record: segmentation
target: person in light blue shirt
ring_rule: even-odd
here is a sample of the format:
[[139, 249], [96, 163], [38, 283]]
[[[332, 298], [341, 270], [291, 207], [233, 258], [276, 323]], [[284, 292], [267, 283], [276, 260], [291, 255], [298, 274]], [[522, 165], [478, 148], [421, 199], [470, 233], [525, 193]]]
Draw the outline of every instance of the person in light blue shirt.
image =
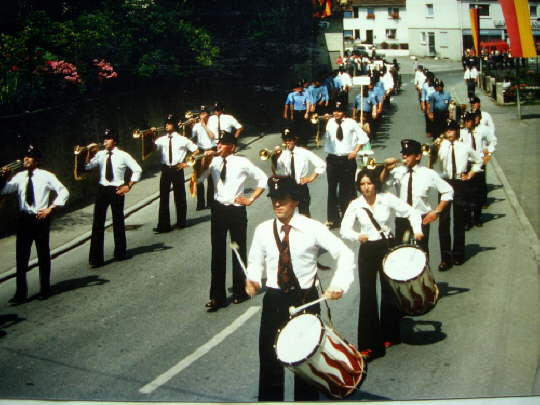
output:
[[[363, 98], [360, 93], [355, 97], [354, 104], [352, 112], [353, 114], [353, 118], [359, 122], [362, 128], [368, 135], [370, 139], [372, 139], [373, 117], [376, 113], [377, 106], [377, 102], [372, 93], [370, 96], [370, 94], [368, 86], [362, 86]], [[358, 113], [362, 110], [363, 114]]]
[[434, 85], [435, 90], [428, 98], [428, 115], [433, 124], [432, 129], [432, 134], [435, 139], [443, 133], [448, 117], [448, 109], [450, 102], [452, 99], [449, 93], [444, 90], [444, 83], [441, 81], [436, 81]]
[[429, 72], [426, 75], [426, 80], [422, 87], [420, 103], [421, 109], [424, 112], [425, 118], [426, 137], [432, 137], [432, 121], [428, 117], [428, 107], [427, 105], [429, 96], [435, 91], [434, 84], [434, 77], [433, 73]]
[[313, 80], [312, 84], [308, 87], [306, 91], [308, 95], [309, 112], [314, 112], [318, 114], [323, 114], [327, 112], [328, 105], [329, 101], [329, 95], [327, 87], [321, 85], [321, 82], [318, 78]]
[[298, 137], [298, 142], [299, 146], [306, 146], [307, 144], [310, 130], [308, 118], [308, 99], [309, 97], [307, 93], [304, 89], [304, 82], [302, 80], [293, 86], [293, 91], [288, 94], [284, 107], [283, 118], [286, 120], [292, 120], [293, 124], [292, 126], [294, 131]]

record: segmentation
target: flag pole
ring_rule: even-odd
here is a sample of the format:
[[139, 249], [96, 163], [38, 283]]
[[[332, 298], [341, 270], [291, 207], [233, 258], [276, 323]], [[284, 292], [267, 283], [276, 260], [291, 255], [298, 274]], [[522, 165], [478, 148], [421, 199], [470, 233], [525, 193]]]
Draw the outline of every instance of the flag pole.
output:
[[515, 58], [516, 64], [516, 101], [517, 107], [518, 119], [521, 120], [521, 114], [520, 97], [520, 93], [519, 91], [520, 85], [519, 68], [520, 58]]

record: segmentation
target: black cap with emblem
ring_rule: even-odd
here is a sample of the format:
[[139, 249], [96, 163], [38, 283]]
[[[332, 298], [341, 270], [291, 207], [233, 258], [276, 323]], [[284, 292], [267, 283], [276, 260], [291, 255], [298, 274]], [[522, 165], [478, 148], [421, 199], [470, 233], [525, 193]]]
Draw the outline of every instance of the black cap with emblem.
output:
[[270, 176], [267, 182], [268, 188], [269, 190], [267, 196], [271, 198], [280, 199], [290, 196], [293, 200], [298, 201], [300, 200], [300, 190], [298, 185], [295, 180], [288, 176]]
[[410, 139], [404, 139], [402, 140], [401, 141], [401, 154], [406, 155], [410, 155], [415, 154], [413, 155], [421, 154], [421, 145], [418, 141]]
[[291, 140], [295, 140], [296, 138], [296, 137], [291, 129], [287, 128], [284, 128], [281, 133], [282, 140], [284, 141]]
[[30, 144], [24, 154], [24, 157], [28, 157], [33, 158], [37, 160], [41, 160], [43, 156], [41, 152], [36, 148], [32, 145]]
[[118, 142], [118, 134], [116, 130], [114, 129], [109, 128], [105, 129], [103, 134], [101, 137], [102, 140], [109, 139], [113, 139], [117, 144]]

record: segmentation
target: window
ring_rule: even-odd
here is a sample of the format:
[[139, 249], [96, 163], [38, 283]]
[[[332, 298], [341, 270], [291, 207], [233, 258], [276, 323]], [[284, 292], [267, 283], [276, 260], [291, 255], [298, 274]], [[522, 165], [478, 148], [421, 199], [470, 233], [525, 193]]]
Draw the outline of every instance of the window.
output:
[[399, 19], [399, 8], [388, 7], [388, 16], [391, 18], [395, 19]]
[[535, 6], [530, 6], [530, 16], [533, 17], [537, 17], [537, 7]]
[[448, 47], [448, 32], [439, 32], [439, 46], [444, 48]]
[[354, 39], [360, 39], [360, 31], [359, 29], [355, 29], [354, 32]]
[[421, 40], [422, 43], [425, 43], [426, 41], [426, 32], [420, 32]]
[[395, 29], [386, 29], [386, 38], [389, 39], [394, 39], [396, 38], [396, 34], [397, 30]]
[[374, 8], [369, 8], [368, 6], [367, 11], [367, 19], [375, 19], [375, 12]]
[[478, 10], [479, 16], [484, 17], [489, 17], [490, 13], [490, 9], [489, 4], [471, 4], [470, 3], [469, 8], [478, 8]]
[[433, 4], [426, 4], [426, 17], [433, 17], [434, 15], [434, 13]]
[[353, 38], [353, 30], [344, 30], [343, 33], [344, 39], [347, 40], [352, 40]]
[[354, 18], [358, 18], [359, 16], [359, 9], [358, 7], [354, 7], [353, 10], [353, 14]]
[[351, 11], [344, 11], [343, 13], [343, 17], [346, 18], [353, 18], [353, 12]]

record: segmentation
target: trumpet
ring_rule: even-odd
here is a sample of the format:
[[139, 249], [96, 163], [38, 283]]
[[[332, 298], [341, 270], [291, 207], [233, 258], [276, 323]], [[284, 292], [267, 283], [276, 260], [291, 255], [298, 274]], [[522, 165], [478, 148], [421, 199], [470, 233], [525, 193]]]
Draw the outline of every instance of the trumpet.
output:
[[14, 172], [19, 170], [23, 168], [23, 161], [19, 159], [9, 163], [2, 167], [1, 168], [2, 172], [6, 171], [7, 172]]
[[[270, 150], [266, 148], [261, 149], [258, 154], [260, 160], [266, 161], [266, 160], [270, 159], [274, 159], [278, 157], [281, 153], [282, 151], [281, 147], [277, 146], [276, 146], [273, 151]], [[283, 144], [282, 147], [284, 146]]]
[[179, 128], [183, 128], [187, 125], [193, 120], [197, 121], [199, 119], [199, 115], [201, 114], [195, 112], [189, 111], [187, 111], [184, 116], [185, 117], [185, 121], [180, 121], [178, 122], [178, 126]]
[[74, 172], [73, 170], [75, 180], [79, 181], [84, 179], [86, 177], [84, 173], [84, 167], [88, 158], [89, 161], [100, 149], [100, 145], [96, 143], [91, 143], [85, 146], [76, 145], [74, 149]]
[[189, 155], [185, 158], [185, 162], [188, 167], [193, 167], [199, 161], [205, 158], [206, 157], [212, 158], [216, 155], [215, 151], [213, 155], [207, 155], [203, 153], [201, 154], [195, 155], [191, 154]]

